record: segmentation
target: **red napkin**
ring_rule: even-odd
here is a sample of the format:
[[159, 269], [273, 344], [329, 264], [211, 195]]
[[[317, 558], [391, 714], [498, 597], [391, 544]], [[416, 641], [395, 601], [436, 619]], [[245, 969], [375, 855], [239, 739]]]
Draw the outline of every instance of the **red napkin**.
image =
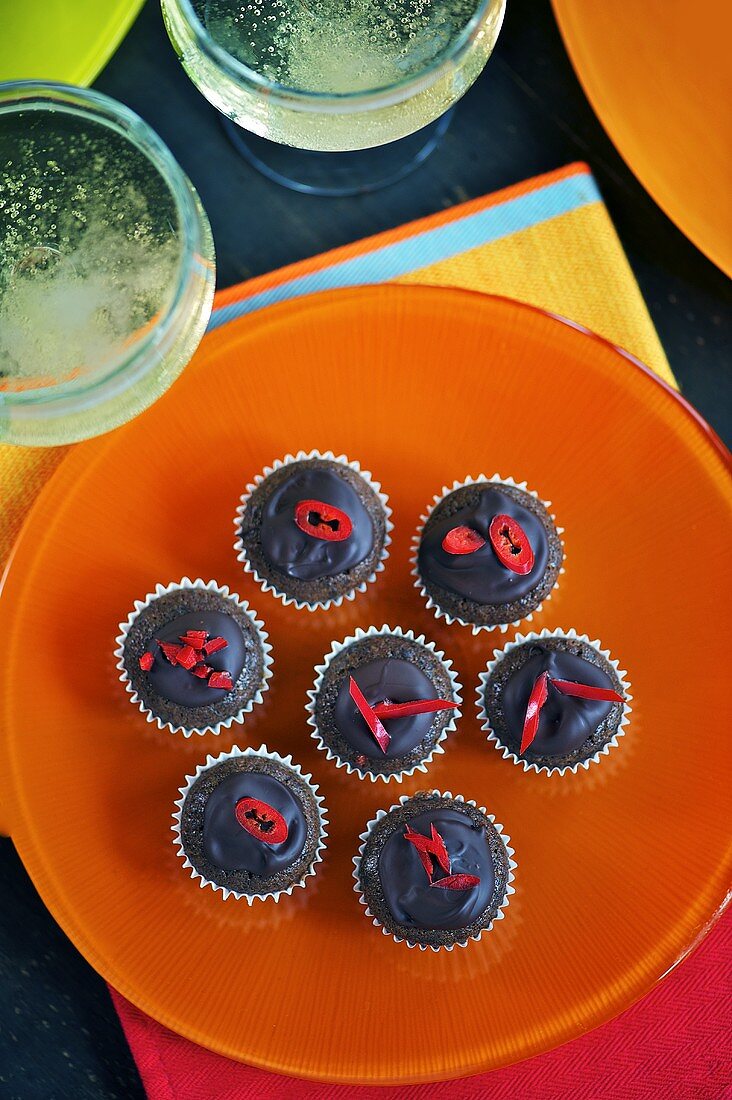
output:
[[635, 1006], [597, 1030], [540, 1057], [491, 1073], [436, 1085], [429, 1084], [398, 1087], [362, 1087], [310, 1083], [276, 1075], [218, 1056], [180, 1037], [153, 1021], [111, 989], [112, 997], [150, 1100], [413, 1100], [703, 1100], [729, 1100], [732, 1096], [732, 914], [725, 916], [694, 954]]

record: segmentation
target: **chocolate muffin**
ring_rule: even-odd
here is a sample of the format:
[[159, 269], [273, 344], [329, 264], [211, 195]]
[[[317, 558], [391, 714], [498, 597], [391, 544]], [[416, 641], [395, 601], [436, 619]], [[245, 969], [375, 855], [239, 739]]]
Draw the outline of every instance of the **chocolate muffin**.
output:
[[120, 629], [116, 654], [123, 684], [148, 721], [190, 737], [193, 733], [217, 732], [239, 721], [263, 698], [271, 672], [271, 648], [262, 624], [244, 601], [216, 583], [185, 578], [179, 583], [157, 587], [155, 592], [137, 605]]
[[483, 478], [455, 484], [452, 490], [445, 490], [425, 518], [416, 538], [415, 570], [417, 587], [438, 616], [472, 626], [475, 634], [482, 629], [507, 628], [532, 615], [551, 594], [562, 571], [563, 551], [560, 533], [546, 505], [523, 484], [518, 485], [511, 480], [502, 481], [496, 476], [490, 479]]
[[385, 626], [357, 631], [355, 635], [333, 645], [323, 664], [316, 667], [316, 680], [307, 707], [313, 737], [330, 760], [363, 778], [397, 780], [419, 769], [424, 772], [435, 754], [444, 752], [443, 741], [455, 727], [461, 702], [460, 687], [450, 661], [421, 635], [416, 638], [413, 632]]
[[494, 659], [480, 677], [478, 692], [478, 712], [484, 728], [504, 756], [528, 769], [546, 772], [576, 770], [600, 759], [625, 731], [630, 711], [630, 694], [625, 675], [598, 642], [571, 631], [544, 631], [524, 637], [520, 635], [502, 651], [496, 651]]
[[397, 941], [406, 941], [408, 945], [436, 950], [465, 945], [491, 928], [494, 921], [503, 917], [513, 886], [515, 864], [508, 839], [483, 808], [458, 796], [432, 791], [402, 797], [399, 804], [379, 813], [362, 834], [362, 844], [354, 861], [355, 888], [373, 923]]
[[271, 591], [285, 602], [312, 609], [336, 605], [362, 591], [384, 566], [392, 527], [387, 499], [369, 475], [344, 457], [312, 451], [278, 461], [248, 486], [235, 517], [237, 557], [267, 592]]
[[274, 897], [305, 885], [307, 877], [315, 874], [315, 864], [321, 861], [327, 835], [325, 809], [317, 788], [288, 755], [285, 759], [263, 747], [241, 751], [236, 747], [216, 758], [208, 757], [181, 789], [173, 826], [178, 853], [194, 879], [200, 878], [216, 891], [252, 902], [255, 898]]

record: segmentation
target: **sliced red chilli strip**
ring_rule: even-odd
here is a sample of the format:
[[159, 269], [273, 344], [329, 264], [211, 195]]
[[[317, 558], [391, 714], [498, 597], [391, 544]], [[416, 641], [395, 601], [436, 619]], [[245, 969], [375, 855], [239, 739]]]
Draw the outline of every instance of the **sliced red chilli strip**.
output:
[[551, 685], [563, 694], [583, 699], [606, 701], [620, 703], [624, 702], [624, 697], [614, 690], [582, 684], [570, 681], [551, 679]]
[[466, 890], [471, 889], [479, 885], [481, 880], [475, 876], [467, 874], [455, 874], [436, 881], [432, 881], [430, 885], [438, 888], [454, 890]]
[[288, 838], [288, 827], [284, 818], [276, 809], [265, 802], [253, 798], [245, 797], [238, 801], [235, 808], [235, 815], [239, 824], [251, 835], [267, 844], [273, 845], [283, 843]]
[[147, 651], [139, 658], [139, 666], [141, 670], [148, 671], [151, 669], [154, 662], [154, 656], [151, 652]]
[[486, 540], [479, 532], [465, 525], [461, 525], [453, 528], [447, 532], [442, 541], [442, 548], [448, 553], [454, 555], [465, 555], [474, 553], [486, 544]]
[[206, 642], [208, 635], [206, 631], [187, 631], [185, 635], [178, 636], [183, 645], [191, 646], [194, 650], [201, 650]]
[[[420, 854], [420, 858], [424, 855], [428, 856], [433, 855], [444, 872], [449, 873], [451, 868], [450, 859], [443, 839], [432, 822], [431, 827], [431, 836], [428, 837], [415, 831], [407, 824], [404, 835], [407, 840], [412, 843]], [[428, 872], [431, 878], [431, 863]], [[422, 863], [427, 867], [423, 858]]]
[[167, 643], [159, 641], [157, 643], [166, 658], [171, 664], [176, 665], [178, 664], [178, 655], [183, 647], [175, 643]]
[[352, 698], [383, 753], [387, 751], [391, 738], [379, 719], [374, 712], [361, 691], [353, 676], [349, 676], [349, 691]]
[[447, 700], [435, 699], [433, 700], [419, 700], [401, 703], [381, 703], [372, 708], [377, 718], [384, 719], [408, 717], [458, 707], [457, 703]]
[[176, 657], [176, 663], [187, 670], [191, 670], [198, 662], [200, 658], [194, 649], [189, 644], [181, 647]]
[[[421, 847], [415, 846], [417, 854], [428, 877], [431, 883], [433, 873], [432, 866], [432, 860], [429, 854], [423, 849]], [[406, 839], [411, 839], [408, 835]]]
[[547, 699], [549, 678], [548, 672], [543, 672], [536, 679], [529, 697], [522, 734], [520, 751], [522, 755], [532, 743], [537, 734], [541, 710]]
[[517, 574], [522, 575], [528, 574], [534, 566], [534, 554], [528, 537], [519, 523], [507, 514], [499, 514], [493, 517], [489, 529], [489, 537], [493, 548], [501, 564]]
[[302, 531], [313, 537], [328, 541], [343, 541], [349, 537], [352, 531], [352, 522], [349, 516], [343, 511], [334, 506], [321, 501], [308, 499], [298, 502], [295, 508], [295, 522]]
[[201, 663], [195, 666], [191, 671], [193, 675], [199, 678], [204, 679], [213, 671], [211, 667]]
[[206, 642], [202, 648], [206, 656], [209, 656], [227, 647], [228, 643], [226, 639], [222, 637], [215, 637]]
[[218, 689], [230, 690], [234, 687], [230, 674], [225, 671], [220, 672], [212, 672], [208, 680], [208, 687]]

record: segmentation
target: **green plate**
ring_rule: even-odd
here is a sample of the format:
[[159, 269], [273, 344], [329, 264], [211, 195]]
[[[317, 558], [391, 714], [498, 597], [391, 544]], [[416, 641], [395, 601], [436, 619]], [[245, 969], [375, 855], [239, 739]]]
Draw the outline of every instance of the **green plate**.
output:
[[113, 54], [141, 8], [143, 0], [10, 0], [6, 3], [0, 0], [2, 31], [0, 35], [0, 80], [33, 79], [53, 80], [84, 86], [92, 82]]

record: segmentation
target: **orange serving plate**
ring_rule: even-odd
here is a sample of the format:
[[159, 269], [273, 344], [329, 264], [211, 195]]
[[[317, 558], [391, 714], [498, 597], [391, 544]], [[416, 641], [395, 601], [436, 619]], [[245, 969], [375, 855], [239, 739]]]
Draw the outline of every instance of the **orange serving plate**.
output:
[[732, 176], [732, 70], [729, 59], [732, 13], [728, 0], [699, 0], [693, 6], [680, 0], [638, 0], [628, 3], [610, 3], [599, 0], [552, 0], [556, 16], [574, 66], [595, 111], [626, 162], [662, 209], [711, 260], [732, 277], [732, 204], [729, 193]]
[[[719, 913], [730, 877], [731, 751], [729, 686], [721, 667], [732, 648], [729, 607], [731, 511], [728, 457], [702, 420], [646, 370], [600, 339], [524, 305], [461, 291], [386, 286], [329, 293], [283, 304], [209, 334], [188, 371], [156, 405], [125, 428], [74, 448], [43, 493], [22, 532], [0, 601], [4, 795], [11, 834], [46, 904], [93, 966], [126, 996], [165, 1025], [220, 1053], [289, 1074], [336, 1081], [401, 1082], [447, 1078], [496, 1067], [541, 1052], [598, 1025], [639, 998], [693, 946]], [[602, 640], [628, 671], [635, 700], [630, 732], [605, 760], [576, 776], [526, 775], [485, 742], [474, 712], [476, 677], [501, 637], [444, 625], [427, 612], [410, 580], [409, 545], [421, 511], [446, 482], [495, 470], [527, 481], [548, 500], [566, 531], [567, 574], [535, 625], [574, 627]], [[506, 920], [463, 951], [421, 954], [382, 936], [366, 919], [352, 889], [351, 863], [360, 830], [375, 811], [425, 784], [473, 798], [496, 814], [514, 842], [519, 869]], [[312, 446], [346, 453], [373, 471], [391, 497], [397, 529], [387, 568], [367, 593], [334, 612], [301, 613], [264, 593], [234, 560], [232, 520], [238, 496], [252, 476], [278, 455]], [[117, 625], [139, 596], [184, 574], [218, 579], [251, 601], [266, 622], [274, 648], [274, 676], [266, 703], [251, 721], [224, 736], [185, 739], [148, 726], [117, 683], [112, 653]], [[329, 849], [313, 885], [276, 905], [228, 902], [192, 881], [176, 856], [169, 825], [178, 787], [200, 760], [237, 742], [291, 752], [323, 788], [331, 818]], [[387, 786], [360, 781], [335, 769], [309, 738], [304, 706], [314, 667], [334, 639], [384, 621], [423, 631], [454, 659], [464, 688], [464, 716], [430, 774]]]

